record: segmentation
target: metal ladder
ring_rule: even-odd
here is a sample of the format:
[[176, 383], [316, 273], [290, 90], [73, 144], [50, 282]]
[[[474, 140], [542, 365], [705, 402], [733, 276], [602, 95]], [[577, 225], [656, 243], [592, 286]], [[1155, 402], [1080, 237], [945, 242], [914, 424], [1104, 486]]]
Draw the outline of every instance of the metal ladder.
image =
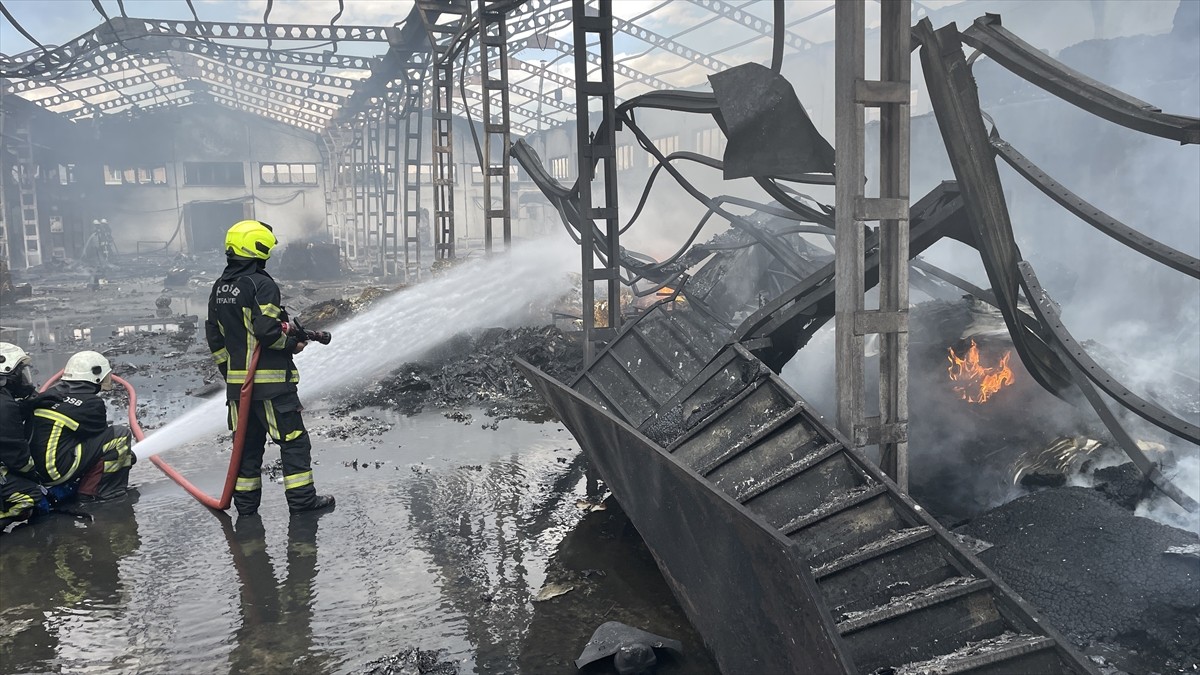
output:
[[[480, 75], [482, 88], [484, 137], [482, 171], [484, 212], [484, 248], [487, 253], [492, 252], [494, 227], [498, 221], [501, 227], [503, 245], [506, 250], [511, 246], [510, 142], [510, 123], [509, 112], [507, 26], [504, 10], [495, 10], [496, 0], [478, 0], [480, 67]], [[500, 208], [494, 208], [498, 189]], [[494, 144], [499, 146], [499, 158], [495, 153]]]
[[21, 217], [23, 249], [26, 269], [42, 264], [42, 250], [39, 226], [39, 218], [37, 198], [36, 179], [37, 166], [34, 160], [31, 130], [27, 121], [17, 123], [12, 132], [16, 140], [17, 160], [17, 173], [19, 193], [19, 204]]
[[[435, 237], [434, 250], [435, 260], [448, 260], [455, 258], [455, 224], [454, 201], [455, 171], [453, 149], [453, 100], [454, 62], [451, 49], [455, 36], [459, 35], [471, 13], [469, 3], [459, 0], [446, 0], [440, 3], [423, 0], [417, 4], [430, 39], [432, 51], [432, 90], [431, 137], [433, 202], [432, 221]], [[456, 17], [447, 22], [436, 23], [435, 18], [439, 15]]]

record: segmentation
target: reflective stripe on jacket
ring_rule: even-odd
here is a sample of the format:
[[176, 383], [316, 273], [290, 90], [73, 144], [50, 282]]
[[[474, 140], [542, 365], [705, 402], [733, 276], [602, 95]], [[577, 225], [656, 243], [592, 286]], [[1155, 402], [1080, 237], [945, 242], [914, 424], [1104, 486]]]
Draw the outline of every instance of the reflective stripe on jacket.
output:
[[261, 261], [231, 258], [220, 279], [214, 283], [209, 302], [206, 336], [211, 353], [227, 384], [227, 400], [237, 400], [246, 377], [249, 358], [258, 343], [262, 346], [254, 380], [254, 399], [260, 400], [295, 391], [300, 377], [293, 361], [292, 349], [294, 345], [282, 331], [281, 323], [289, 318], [282, 305], [279, 287], [265, 270]]

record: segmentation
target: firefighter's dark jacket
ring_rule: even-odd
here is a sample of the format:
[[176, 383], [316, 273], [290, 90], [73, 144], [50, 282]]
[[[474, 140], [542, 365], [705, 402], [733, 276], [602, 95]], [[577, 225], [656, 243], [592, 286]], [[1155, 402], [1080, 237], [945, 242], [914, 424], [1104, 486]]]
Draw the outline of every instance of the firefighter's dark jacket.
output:
[[84, 441], [102, 433], [108, 428], [107, 410], [103, 399], [99, 396], [100, 386], [89, 382], [61, 381], [33, 400], [33, 426], [31, 452], [39, 455], [36, 460], [41, 480], [46, 485], [55, 485], [76, 475], [82, 458]]
[[34, 470], [34, 464], [30, 453], [29, 438], [29, 427], [27, 423], [28, 404], [24, 401], [18, 401], [7, 387], [0, 387], [0, 465], [7, 471], [28, 474]]
[[230, 257], [226, 268], [214, 285], [209, 299], [208, 316], [205, 326], [208, 345], [227, 385], [227, 398], [232, 401], [237, 400], [246, 377], [249, 359], [256, 345], [262, 345], [254, 379], [253, 399], [258, 400], [269, 399], [287, 393], [295, 392], [300, 377], [292, 359], [297, 340], [283, 333], [281, 322], [288, 321], [288, 315], [282, 307], [279, 287], [264, 269], [265, 261]]

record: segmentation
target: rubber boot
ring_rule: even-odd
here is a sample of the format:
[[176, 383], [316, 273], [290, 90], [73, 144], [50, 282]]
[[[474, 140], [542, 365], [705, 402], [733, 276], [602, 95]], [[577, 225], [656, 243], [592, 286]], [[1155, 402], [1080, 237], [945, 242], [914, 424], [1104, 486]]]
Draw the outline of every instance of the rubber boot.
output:
[[298, 513], [315, 511], [324, 509], [334, 507], [335, 503], [335, 498], [330, 495], [321, 496], [319, 495], [312, 499], [310, 503], [304, 507], [290, 509], [291, 513]]

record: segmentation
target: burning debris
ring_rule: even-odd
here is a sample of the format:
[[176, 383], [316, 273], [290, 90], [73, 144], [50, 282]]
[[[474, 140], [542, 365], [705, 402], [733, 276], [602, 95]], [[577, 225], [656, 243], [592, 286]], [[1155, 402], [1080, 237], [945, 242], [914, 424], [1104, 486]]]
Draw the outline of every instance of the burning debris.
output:
[[948, 359], [951, 365], [948, 369], [949, 378], [956, 383], [954, 390], [960, 394], [963, 400], [972, 403], [984, 403], [993, 395], [1003, 388], [1012, 384], [1014, 380], [1013, 370], [1008, 366], [1012, 351], [1007, 349], [996, 365], [989, 367], [983, 364], [980, 359], [980, 350], [975, 340], [971, 339], [969, 348], [964, 356], [960, 357], [951, 346], [948, 350]]

